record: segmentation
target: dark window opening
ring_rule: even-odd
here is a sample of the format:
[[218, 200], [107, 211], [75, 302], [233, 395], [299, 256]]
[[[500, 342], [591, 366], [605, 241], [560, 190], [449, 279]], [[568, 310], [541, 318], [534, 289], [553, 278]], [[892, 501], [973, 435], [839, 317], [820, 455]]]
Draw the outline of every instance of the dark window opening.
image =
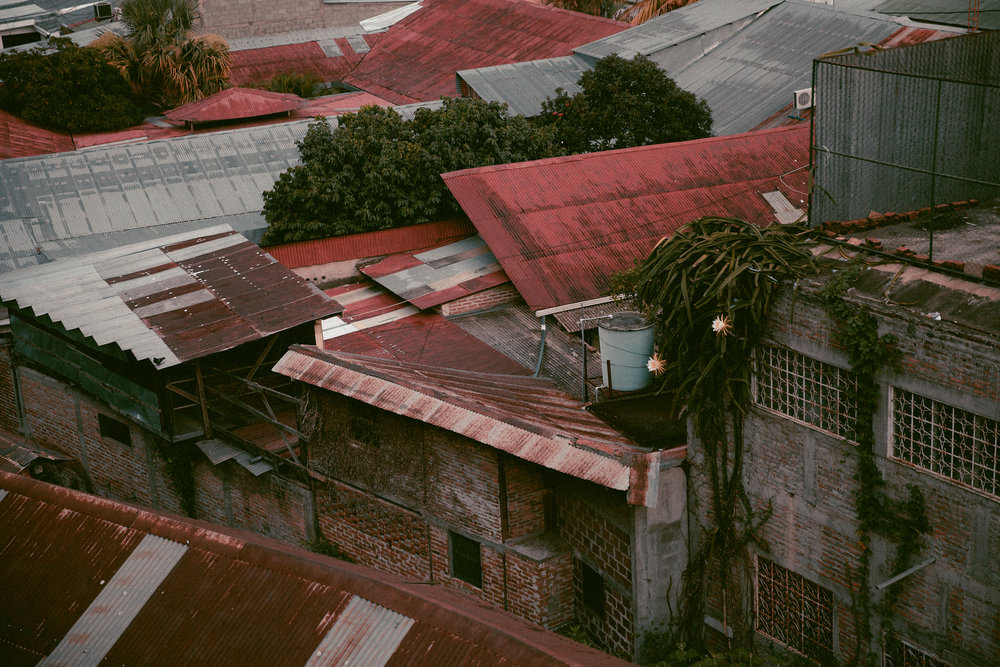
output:
[[478, 588], [482, 588], [482, 565], [480, 544], [474, 540], [449, 531], [451, 551], [451, 575]]
[[376, 422], [374, 409], [367, 405], [352, 406], [349, 416], [349, 436], [352, 442], [362, 444], [377, 446], [379, 445], [379, 435]]
[[131, 435], [129, 425], [103, 414], [99, 414], [98, 417], [100, 434], [102, 438], [108, 438], [126, 446], [132, 446]]
[[603, 579], [599, 573], [585, 563], [581, 563], [582, 569], [582, 594], [584, 606], [598, 616], [603, 618], [605, 605], [605, 592]]

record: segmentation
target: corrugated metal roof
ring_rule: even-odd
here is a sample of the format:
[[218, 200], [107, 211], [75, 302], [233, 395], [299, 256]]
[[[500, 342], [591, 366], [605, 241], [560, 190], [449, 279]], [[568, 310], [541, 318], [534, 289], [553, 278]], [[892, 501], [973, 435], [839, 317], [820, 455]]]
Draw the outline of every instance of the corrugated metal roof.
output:
[[442, 221], [391, 229], [374, 231], [329, 238], [271, 246], [267, 248], [268, 252], [289, 268], [297, 268], [334, 262], [375, 257], [391, 253], [408, 252], [430, 247], [475, 233], [475, 228], [466, 219]]
[[193, 102], [168, 111], [164, 114], [169, 120], [198, 123], [250, 118], [294, 111], [303, 105], [304, 100], [297, 95], [280, 93], [249, 88], [232, 87]]
[[448, 0], [424, 0], [422, 9], [392, 26], [351, 73], [345, 81], [395, 103], [435, 99], [456, 95], [455, 74], [458, 70], [551, 57], [570, 55], [573, 47], [624, 30], [628, 24], [534, 3], [499, 0], [469, 0], [459, 3]]
[[[646, 472], [648, 450], [643, 449], [584, 409], [583, 405], [543, 378], [475, 373], [327, 351], [310, 346], [294, 345], [274, 368], [275, 372], [361, 401], [382, 409], [454, 432], [527, 461], [617, 490], [630, 490], [634, 467]], [[644, 487], [638, 504], [648, 501]]]
[[[348, 664], [338, 658], [354, 657], [352, 664], [459, 664], [436, 659], [442, 656], [464, 656], [461, 664], [620, 665], [624, 662], [534, 626], [481, 602], [438, 587], [339, 561], [246, 533], [142, 509], [0, 472], [0, 643], [5, 661], [15, 664], [35, 664], [51, 655], [61, 643], [89, 649], [88, 654], [75, 656], [83, 662], [96, 663], [98, 643], [107, 665], [168, 661], [172, 664]], [[108, 623], [93, 625], [87, 614], [101, 611]], [[71, 629], [78, 624], [91, 631], [88, 637], [77, 636]], [[153, 593], [140, 605], [134, 595], [140, 590]]]
[[705, 100], [713, 112], [713, 134], [725, 135], [748, 131], [787, 105], [793, 90], [812, 87], [812, 61], [823, 54], [864, 43], [877, 43], [894, 33], [900, 26], [889, 19], [872, 14], [847, 12], [824, 4], [787, 0], [764, 13], [728, 39], [672, 76], [678, 86]]
[[45, 316], [69, 331], [78, 330], [98, 346], [112, 344], [162, 368], [218, 352], [340, 311], [341, 306], [225, 225], [209, 229], [31, 268], [0, 276], [0, 298], [8, 307], [32, 312], [37, 317]]
[[206, 220], [220, 216], [259, 213], [263, 205], [262, 192], [271, 187], [280, 173], [299, 162], [295, 142], [304, 136], [309, 122], [300, 121], [124, 145], [103, 146], [86, 151], [0, 161], [0, 224], [17, 219], [25, 221], [37, 246], [54, 241], [196, 220]]
[[58, 644], [59, 645], [38, 665], [77, 665], [81, 667], [97, 667], [119, 639], [187, 550], [186, 546], [147, 533]]
[[232, 40], [236, 48], [231, 48], [231, 80], [239, 86], [266, 80], [277, 74], [290, 72], [315, 74], [324, 81], [342, 81], [381, 38], [381, 33], [371, 34], [349, 34], [350, 28], [340, 29], [332, 28]]
[[529, 370], [505, 354], [467, 332], [456, 324], [433, 312], [421, 312], [412, 306], [377, 287], [366, 282], [329, 289], [326, 293], [335, 298], [344, 308], [344, 312], [339, 316], [323, 320], [324, 349], [394, 359], [401, 361], [477, 372], [527, 375]]
[[501, 267], [480, 236], [474, 236], [416, 253], [400, 253], [361, 268], [362, 272], [396, 295], [423, 310], [509, 282]]
[[541, 104], [545, 99], [554, 95], [556, 89], [561, 88], [571, 96], [581, 91], [578, 82], [581, 75], [592, 68], [592, 61], [579, 56], [574, 55], [562, 57], [462, 70], [457, 73], [460, 88], [462, 81], [479, 97], [487, 101], [505, 102], [514, 114], [536, 117], [541, 111]]
[[70, 459], [62, 454], [36, 444], [15, 434], [0, 430], [0, 469], [9, 472], [20, 472], [29, 468], [33, 462], [39, 459], [54, 461], [65, 461]]
[[[893, 15], [903, 15], [915, 20], [966, 27], [969, 21], [969, 10], [971, 3], [958, 3], [954, 0], [887, 0], [875, 7], [875, 11]], [[1000, 30], [1000, 0], [977, 0], [975, 4], [979, 7], [979, 28], [987, 30]]]
[[793, 203], [804, 207], [809, 159], [809, 126], [802, 125], [740, 135], [627, 149], [461, 171], [442, 176], [527, 303], [535, 310], [582, 302], [606, 295], [610, 274], [628, 268], [637, 259], [645, 258], [658, 240], [688, 222], [706, 215], [734, 216], [762, 224], [774, 221], [774, 213], [762, 194], [779, 190]]
[[72, 137], [68, 134], [58, 132], [34, 126], [5, 111], [0, 110], [0, 160], [73, 150], [74, 146]]

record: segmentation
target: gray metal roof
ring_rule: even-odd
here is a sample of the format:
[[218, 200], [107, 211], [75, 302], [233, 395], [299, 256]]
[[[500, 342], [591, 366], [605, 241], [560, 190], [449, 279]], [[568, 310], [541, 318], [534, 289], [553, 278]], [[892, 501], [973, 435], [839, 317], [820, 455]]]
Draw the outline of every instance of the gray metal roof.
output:
[[555, 94], [556, 89], [561, 88], [572, 96], [581, 90], [577, 83], [581, 75], [592, 68], [591, 60], [578, 56], [566, 56], [555, 58], [458, 71], [457, 77], [462, 80], [484, 100], [506, 102], [512, 113], [527, 116], [534, 116], [540, 114], [542, 101]]
[[[299, 157], [295, 142], [304, 136], [310, 120], [276, 124], [122, 145], [108, 145], [80, 151], [0, 161], [0, 269], [7, 270], [34, 265], [49, 259], [157, 237], [220, 222], [236, 222], [234, 226], [252, 237], [264, 229], [262, 191], [271, 188], [278, 175], [298, 162]], [[172, 224], [193, 222], [184, 229], [171, 229]]]
[[629, 59], [637, 55], [652, 56], [688, 40], [711, 33], [730, 24], [744, 24], [758, 14], [783, 1], [779, 0], [701, 0], [650, 20], [636, 27], [577, 48], [573, 52], [596, 60], [615, 53], [624, 58]]
[[854, 13], [815, 3], [787, 0], [761, 16], [718, 46], [672, 76], [679, 86], [707, 102], [713, 113], [713, 131], [717, 136], [747, 132], [791, 103], [793, 90], [812, 87], [812, 60], [824, 54], [864, 42], [877, 43], [901, 28], [894, 21], [868, 13]]

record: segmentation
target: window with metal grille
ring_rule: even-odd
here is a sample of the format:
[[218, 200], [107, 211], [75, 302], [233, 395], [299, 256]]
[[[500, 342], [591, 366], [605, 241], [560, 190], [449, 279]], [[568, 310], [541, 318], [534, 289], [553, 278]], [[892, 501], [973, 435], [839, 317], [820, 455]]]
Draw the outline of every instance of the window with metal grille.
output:
[[125, 423], [103, 414], [98, 414], [99, 430], [101, 437], [113, 440], [125, 446], [131, 447], [132, 443], [129, 425]]
[[894, 387], [892, 406], [892, 437], [891, 458], [908, 463], [995, 496], [1000, 496], [1000, 421], [958, 408], [915, 393]]
[[763, 558], [757, 558], [757, 585], [756, 596], [758, 632], [810, 658], [821, 661], [830, 657], [833, 649], [833, 596], [831, 592], [797, 574]]
[[905, 641], [893, 637], [886, 640], [883, 653], [883, 667], [949, 667], [947, 663], [933, 656], [929, 653]]
[[582, 598], [584, 605], [602, 619], [604, 615], [605, 599], [605, 595], [604, 580], [598, 572], [585, 563], [581, 562], [582, 578], [581, 584], [582, 592]]
[[851, 397], [852, 390], [857, 386], [856, 377], [851, 372], [805, 356], [789, 349], [764, 345], [760, 350], [754, 380], [754, 397], [757, 405], [842, 437], [851, 437], [857, 418], [857, 404]]
[[480, 544], [474, 540], [450, 531], [449, 530], [451, 565], [451, 575], [478, 588], [482, 588], [482, 565]]

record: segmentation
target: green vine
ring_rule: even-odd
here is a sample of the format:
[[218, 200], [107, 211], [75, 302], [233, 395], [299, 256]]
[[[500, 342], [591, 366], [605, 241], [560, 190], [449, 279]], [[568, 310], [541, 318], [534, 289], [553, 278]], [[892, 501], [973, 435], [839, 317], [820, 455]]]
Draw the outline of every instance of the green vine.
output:
[[885, 481], [875, 459], [875, 417], [879, 403], [879, 387], [877, 376], [883, 369], [897, 366], [901, 355], [892, 334], [879, 335], [877, 320], [868, 308], [846, 301], [845, 296], [864, 268], [861, 263], [853, 262], [827, 282], [821, 292], [824, 308], [837, 328], [837, 339], [847, 353], [856, 381], [849, 389], [847, 399], [857, 405], [857, 417], [849, 439], [856, 443], [857, 458], [855, 508], [859, 524], [858, 532], [861, 551], [856, 578], [855, 610], [859, 620], [855, 655], [860, 659], [863, 647], [870, 646], [872, 638], [878, 634], [872, 628], [873, 616], [886, 620], [891, 614], [900, 590], [898, 585], [888, 589], [877, 606], [873, 606], [870, 583], [873, 536], [878, 535], [896, 545], [891, 575], [898, 574], [910, 566], [921, 548], [920, 537], [930, 529], [922, 493], [916, 486], [910, 485], [908, 497], [903, 500], [892, 499], [887, 493]]
[[781, 282], [811, 268], [811, 255], [803, 245], [806, 229], [796, 225], [774, 225], [763, 229], [743, 221], [725, 218], [704, 218], [686, 226], [655, 248], [647, 259], [613, 281], [613, 292], [635, 294], [635, 304], [657, 323], [657, 354], [651, 363], [663, 375], [664, 386], [674, 392], [676, 413], [687, 412], [701, 446], [713, 525], [706, 526], [684, 576], [684, 586], [674, 644], [705, 651], [705, 605], [710, 581], [721, 587], [724, 621], [733, 632], [735, 644], [751, 650], [754, 623], [744, 596], [744, 582], [748, 581], [751, 544], [765, 549], [759, 535], [761, 525], [769, 519], [770, 509], [755, 513], [743, 483], [744, 441], [743, 424], [752, 402], [750, 386], [754, 353], [764, 332], [771, 304]]
[[199, 451], [192, 443], [170, 443], [156, 439], [154, 444], [156, 456], [164, 462], [164, 468], [170, 485], [178, 495], [182, 511], [189, 517], [196, 518], [196, 486], [193, 471], [194, 462], [198, 459]]

